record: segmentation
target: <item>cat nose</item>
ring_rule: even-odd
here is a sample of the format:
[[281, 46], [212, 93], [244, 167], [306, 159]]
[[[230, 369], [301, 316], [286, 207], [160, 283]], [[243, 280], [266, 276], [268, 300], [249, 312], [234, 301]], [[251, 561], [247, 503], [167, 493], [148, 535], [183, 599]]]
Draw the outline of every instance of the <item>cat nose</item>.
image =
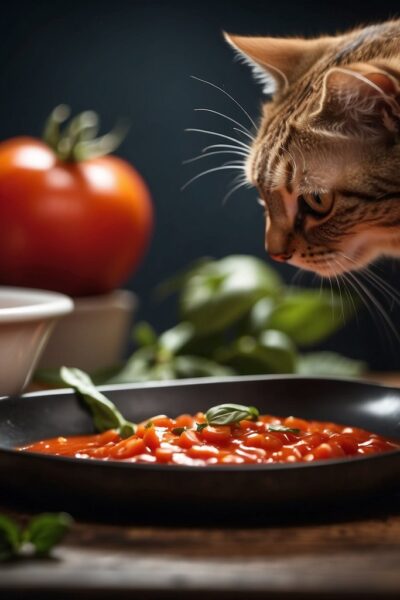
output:
[[291, 259], [293, 255], [292, 253], [284, 252], [276, 253], [270, 252], [270, 255], [273, 260], [280, 262], [285, 262]]

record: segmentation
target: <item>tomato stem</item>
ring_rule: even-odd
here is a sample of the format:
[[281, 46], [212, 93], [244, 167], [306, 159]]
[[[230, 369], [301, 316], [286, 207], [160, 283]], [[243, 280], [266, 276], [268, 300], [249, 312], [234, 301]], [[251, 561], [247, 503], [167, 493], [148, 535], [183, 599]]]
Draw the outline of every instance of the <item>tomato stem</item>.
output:
[[52, 112], [46, 122], [43, 133], [43, 140], [57, 155], [59, 159], [65, 162], [77, 162], [106, 155], [116, 150], [125, 138], [129, 128], [127, 122], [120, 122], [108, 133], [102, 136], [96, 137], [99, 129], [99, 116], [93, 111], [85, 111], [72, 118], [66, 125], [71, 113], [70, 108], [66, 105], [59, 105]]

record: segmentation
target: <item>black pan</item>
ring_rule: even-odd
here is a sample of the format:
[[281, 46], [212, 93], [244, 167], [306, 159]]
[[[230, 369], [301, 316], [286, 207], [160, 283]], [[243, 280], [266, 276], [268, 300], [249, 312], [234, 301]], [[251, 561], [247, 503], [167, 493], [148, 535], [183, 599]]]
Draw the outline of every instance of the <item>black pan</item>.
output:
[[[169, 507], [181, 511], [211, 510], [218, 506], [229, 506], [230, 510], [260, 506], [264, 512], [277, 507], [319, 504], [336, 500], [344, 503], [400, 489], [400, 451], [365, 457], [294, 464], [192, 467], [83, 460], [18, 452], [14, 448], [43, 438], [93, 432], [92, 422], [73, 394], [65, 390], [0, 399], [0, 504], [22, 503], [30, 507], [69, 510], [78, 508], [89, 514], [97, 514], [105, 509], [111, 514], [135, 513], [143, 507], [167, 515]], [[139, 421], [161, 412], [173, 416], [183, 412], [193, 413], [223, 402], [232, 402], [258, 406], [261, 412], [285, 416], [293, 415], [309, 419], [325, 420], [359, 427], [400, 440], [400, 390], [356, 381], [314, 378], [261, 376], [208, 380], [195, 380], [144, 385], [115, 386], [102, 388], [128, 419]]]

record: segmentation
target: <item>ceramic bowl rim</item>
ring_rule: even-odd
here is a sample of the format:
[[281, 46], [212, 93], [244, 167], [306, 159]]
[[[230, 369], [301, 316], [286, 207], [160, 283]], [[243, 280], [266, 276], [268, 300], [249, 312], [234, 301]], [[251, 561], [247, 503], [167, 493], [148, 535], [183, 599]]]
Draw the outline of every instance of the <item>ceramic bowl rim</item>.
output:
[[[61, 316], [72, 312], [74, 308], [73, 300], [67, 296], [61, 293], [38, 289], [14, 287], [0, 287], [0, 301], [10, 301], [10, 306], [2, 308], [0, 305], [0, 323], [9, 323], [26, 322], [40, 320], [46, 320], [50, 318]], [[17, 302], [17, 306], [12, 306], [13, 302]]]

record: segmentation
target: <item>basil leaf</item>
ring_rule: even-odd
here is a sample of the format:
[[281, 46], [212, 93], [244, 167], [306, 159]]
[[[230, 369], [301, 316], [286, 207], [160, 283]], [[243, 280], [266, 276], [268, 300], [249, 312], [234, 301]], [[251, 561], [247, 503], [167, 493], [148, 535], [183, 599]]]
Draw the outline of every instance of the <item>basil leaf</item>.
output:
[[197, 432], [201, 432], [204, 428], [208, 426], [208, 423], [206, 422], [202, 423], [196, 423], [196, 430]]
[[292, 373], [295, 371], [297, 358], [296, 349], [289, 337], [282, 332], [270, 330], [261, 333], [258, 339], [248, 335], [240, 337], [228, 346], [217, 349], [215, 353], [215, 357], [217, 361], [224, 363], [235, 369], [237, 373], [245, 375], [269, 373]]
[[298, 345], [307, 346], [319, 343], [341, 327], [354, 313], [353, 303], [348, 299], [331, 292], [307, 289], [300, 289], [286, 294], [286, 295], [267, 318], [264, 326], [270, 329], [274, 329], [284, 332]]
[[3, 515], [0, 515], [0, 561], [9, 559], [17, 555], [21, 544], [22, 538], [20, 527], [11, 519]]
[[150, 419], [145, 425], [145, 429], [151, 428], [153, 425], [153, 423]]
[[107, 398], [97, 389], [88, 375], [79, 369], [73, 368], [62, 367], [60, 371], [60, 377], [65, 384], [73, 388], [78, 396], [89, 409], [92, 415], [95, 427], [97, 431], [102, 432], [111, 429], [117, 429], [122, 438], [129, 437], [135, 433], [135, 425], [125, 419], [112, 402]]
[[182, 352], [183, 348], [194, 338], [194, 328], [192, 324], [187, 322], [181, 322], [172, 328], [167, 330], [161, 334], [158, 341], [160, 348], [172, 355]]
[[133, 340], [141, 347], [153, 346], [157, 344], [157, 335], [155, 331], [149, 323], [143, 321], [138, 323], [135, 327], [132, 334]]
[[326, 351], [303, 354], [299, 358], [296, 372], [302, 375], [323, 376], [357, 377], [367, 370], [367, 365], [363, 362], [343, 356], [333, 352]]
[[263, 261], [254, 257], [240, 256], [229, 256], [218, 261], [210, 261], [199, 267], [192, 276], [188, 278], [184, 284], [180, 299], [182, 317], [193, 324], [197, 332], [202, 335], [221, 331], [233, 324], [243, 317], [261, 297], [274, 297], [279, 294], [281, 286], [281, 280], [274, 270]]
[[54, 546], [59, 543], [70, 528], [73, 522], [72, 517], [65, 513], [44, 513], [32, 519], [24, 532], [24, 541], [30, 542], [35, 548], [36, 554], [41, 555], [47, 555]]
[[179, 378], [202, 377], [218, 377], [235, 375], [235, 373], [231, 368], [220, 365], [216, 362], [199, 356], [185, 355], [176, 357], [175, 362], [176, 373]]
[[162, 300], [171, 295], [182, 290], [188, 279], [195, 275], [197, 271], [210, 262], [211, 258], [207, 257], [201, 257], [195, 261], [187, 268], [170, 277], [158, 285], [155, 290], [155, 296], [157, 300]]
[[156, 363], [157, 348], [151, 346], [147, 346], [139, 349], [131, 355], [131, 357], [127, 360], [125, 364], [107, 383], [124, 383], [146, 381], [150, 378], [149, 376], [152, 366]]
[[178, 436], [182, 434], [183, 432], [187, 430], [187, 428], [185, 427], [176, 427], [171, 430], [173, 434]]
[[245, 419], [253, 420], [257, 420], [259, 413], [257, 408], [234, 404], [222, 404], [211, 408], [206, 413], [206, 420], [209, 425], [226, 425], [238, 422]]
[[288, 427], [278, 424], [269, 424], [268, 426], [268, 430], [273, 432], [277, 432], [297, 434], [301, 433], [301, 430], [297, 428], [292, 428]]

